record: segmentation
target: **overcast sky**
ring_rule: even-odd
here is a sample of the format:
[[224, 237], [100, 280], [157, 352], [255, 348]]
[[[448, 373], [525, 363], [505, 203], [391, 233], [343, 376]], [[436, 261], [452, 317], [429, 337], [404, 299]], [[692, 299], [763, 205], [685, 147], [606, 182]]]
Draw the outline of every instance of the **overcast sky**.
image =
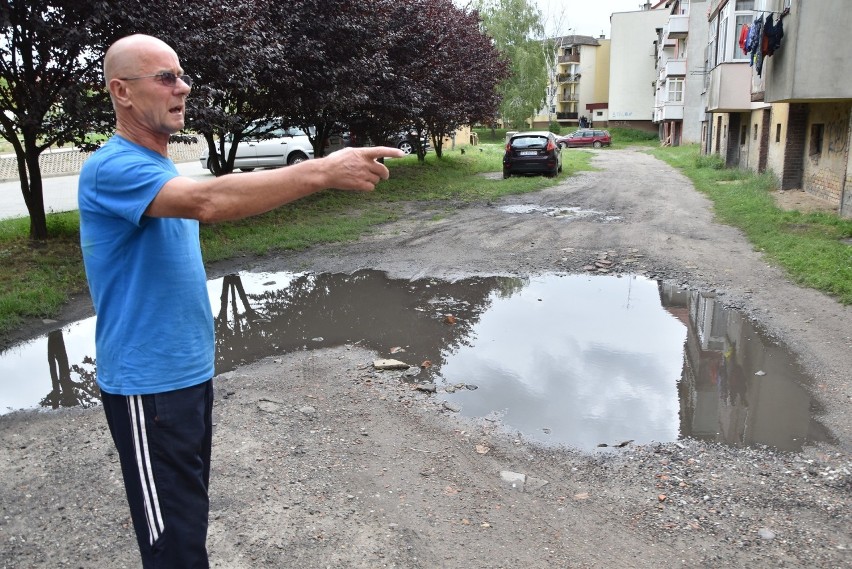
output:
[[610, 15], [614, 12], [621, 12], [638, 11], [644, 3], [642, 0], [530, 0], [530, 2], [536, 4], [543, 14], [546, 30], [548, 36], [572, 35], [573, 34], [597, 37], [603, 34], [610, 39]]

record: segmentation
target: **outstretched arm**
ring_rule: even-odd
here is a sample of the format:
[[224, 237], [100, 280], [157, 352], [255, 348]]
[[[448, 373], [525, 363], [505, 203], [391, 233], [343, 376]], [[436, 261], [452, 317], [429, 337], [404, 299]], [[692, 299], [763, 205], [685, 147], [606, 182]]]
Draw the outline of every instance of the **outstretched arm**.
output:
[[400, 157], [404, 155], [399, 149], [387, 147], [346, 148], [326, 156], [279, 169], [225, 176], [208, 180], [199, 181], [186, 177], [177, 177], [165, 184], [146, 210], [146, 215], [154, 217], [178, 217], [197, 220], [207, 223], [239, 219], [259, 214], [325, 189], [334, 189], [358, 191], [372, 191], [380, 180], [387, 179], [389, 175], [387, 167], [376, 160], [385, 157]]

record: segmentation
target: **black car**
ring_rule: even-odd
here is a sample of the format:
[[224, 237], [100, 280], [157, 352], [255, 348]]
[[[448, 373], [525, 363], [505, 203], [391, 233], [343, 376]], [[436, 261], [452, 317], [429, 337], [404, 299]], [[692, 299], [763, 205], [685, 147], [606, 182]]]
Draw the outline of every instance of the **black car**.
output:
[[503, 177], [508, 179], [511, 175], [526, 174], [543, 174], [553, 178], [563, 170], [562, 165], [561, 146], [557, 143], [555, 134], [548, 131], [532, 131], [513, 134], [506, 145], [503, 160]]

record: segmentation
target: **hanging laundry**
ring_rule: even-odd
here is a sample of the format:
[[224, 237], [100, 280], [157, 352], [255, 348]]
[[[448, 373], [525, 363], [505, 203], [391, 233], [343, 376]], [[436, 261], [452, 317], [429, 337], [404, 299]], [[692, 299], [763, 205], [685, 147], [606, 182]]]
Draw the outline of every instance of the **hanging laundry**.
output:
[[755, 51], [754, 58], [754, 66], [756, 67], [757, 75], [762, 77], [762, 71], [764, 59], [768, 44], [768, 38], [766, 34], [767, 29], [772, 27], [774, 25], [772, 14], [769, 14], [766, 19], [761, 29], [760, 37], [759, 37]]
[[770, 35], [774, 33], [774, 22], [773, 15], [769, 14], [766, 18], [764, 25], [763, 30], [760, 47], [762, 56], [767, 56], [769, 52], [770, 39]]
[[772, 56], [776, 50], [777, 50], [781, 47], [782, 39], [784, 34], [783, 27], [783, 16], [781, 16], [771, 29], [766, 31], [766, 35], [768, 36], [767, 56]]
[[740, 35], [739, 39], [738, 44], [743, 54], [747, 54], [747, 43], [750, 30], [750, 26], [748, 24], [744, 24], [741, 29]]
[[750, 29], [747, 41], [746, 49], [746, 53], [752, 55], [749, 59], [749, 65], [752, 66], [756, 63], [755, 56], [760, 49], [761, 38], [763, 23], [763, 18], [760, 14], [754, 21]]

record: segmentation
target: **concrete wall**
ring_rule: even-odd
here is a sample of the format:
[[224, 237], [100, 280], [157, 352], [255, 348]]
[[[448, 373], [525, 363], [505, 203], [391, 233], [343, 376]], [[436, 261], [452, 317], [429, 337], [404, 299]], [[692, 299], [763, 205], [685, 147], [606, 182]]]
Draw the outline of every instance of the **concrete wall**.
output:
[[[803, 189], [809, 193], [838, 205], [839, 210], [849, 162], [849, 146], [850, 116], [852, 116], [852, 104], [848, 103], [811, 104], [808, 115], [803, 178]], [[818, 129], [822, 131], [822, 145], [821, 152], [815, 152], [815, 137]]]
[[[40, 170], [43, 177], [70, 175], [78, 172], [91, 153], [81, 151], [70, 146], [62, 149], [50, 149], [40, 154], [39, 159]], [[197, 161], [203, 152], [208, 148], [204, 136], [196, 136], [194, 142], [190, 144], [178, 143], [169, 143], [168, 148], [169, 156], [176, 163]], [[19, 180], [17, 160], [14, 154], [0, 156], [0, 181]]]
[[704, 53], [707, 43], [708, 26], [706, 13], [707, 2], [703, 0], [692, 0], [690, 7], [689, 22], [689, 33], [687, 42], [686, 59], [687, 74], [685, 78], [684, 95], [684, 113], [682, 135], [682, 143], [687, 144], [701, 142], [701, 129], [705, 114], [704, 109], [705, 78], [704, 69]]
[[598, 38], [600, 45], [595, 51], [596, 63], [596, 72], [594, 78], [594, 85], [592, 99], [591, 103], [604, 103], [609, 101], [610, 85], [611, 57], [611, 40], [602, 38]]
[[770, 128], [771, 116], [767, 116], [766, 109], [758, 109], [751, 112], [748, 125], [747, 140], [748, 149], [747, 154], [747, 160], [742, 162], [743, 166], [756, 172], [761, 172], [765, 170], [768, 159], [766, 143], [766, 134]]
[[764, 68], [765, 82], [765, 101], [770, 102], [791, 101], [796, 100], [814, 102], [852, 98], [852, 58], [850, 54], [849, 34], [852, 29], [852, 4], [847, 0], [840, 1], [816, 0], [793, 0], [790, 14], [783, 19], [784, 33], [781, 48], [771, 57], [767, 58]]
[[656, 77], [654, 43], [657, 38], [656, 28], [661, 28], [666, 24], [669, 14], [665, 9], [613, 13], [611, 17], [611, 53], [610, 78], [609, 125], [643, 128], [656, 132], [658, 127], [652, 123], [655, 93], [651, 83]]
[[771, 172], [780, 183], [780, 177], [784, 170], [784, 166], [785, 154], [784, 150], [787, 145], [789, 105], [784, 103], [772, 104], [770, 123], [770, 134], [768, 144], [768, 155], [767, 170]]
[[719, 155], [724, 158], [728, 147], [730, 119], [730, 114], [726, 113], [712, 113], [712, 135], [710, 141], [710, 153]]

